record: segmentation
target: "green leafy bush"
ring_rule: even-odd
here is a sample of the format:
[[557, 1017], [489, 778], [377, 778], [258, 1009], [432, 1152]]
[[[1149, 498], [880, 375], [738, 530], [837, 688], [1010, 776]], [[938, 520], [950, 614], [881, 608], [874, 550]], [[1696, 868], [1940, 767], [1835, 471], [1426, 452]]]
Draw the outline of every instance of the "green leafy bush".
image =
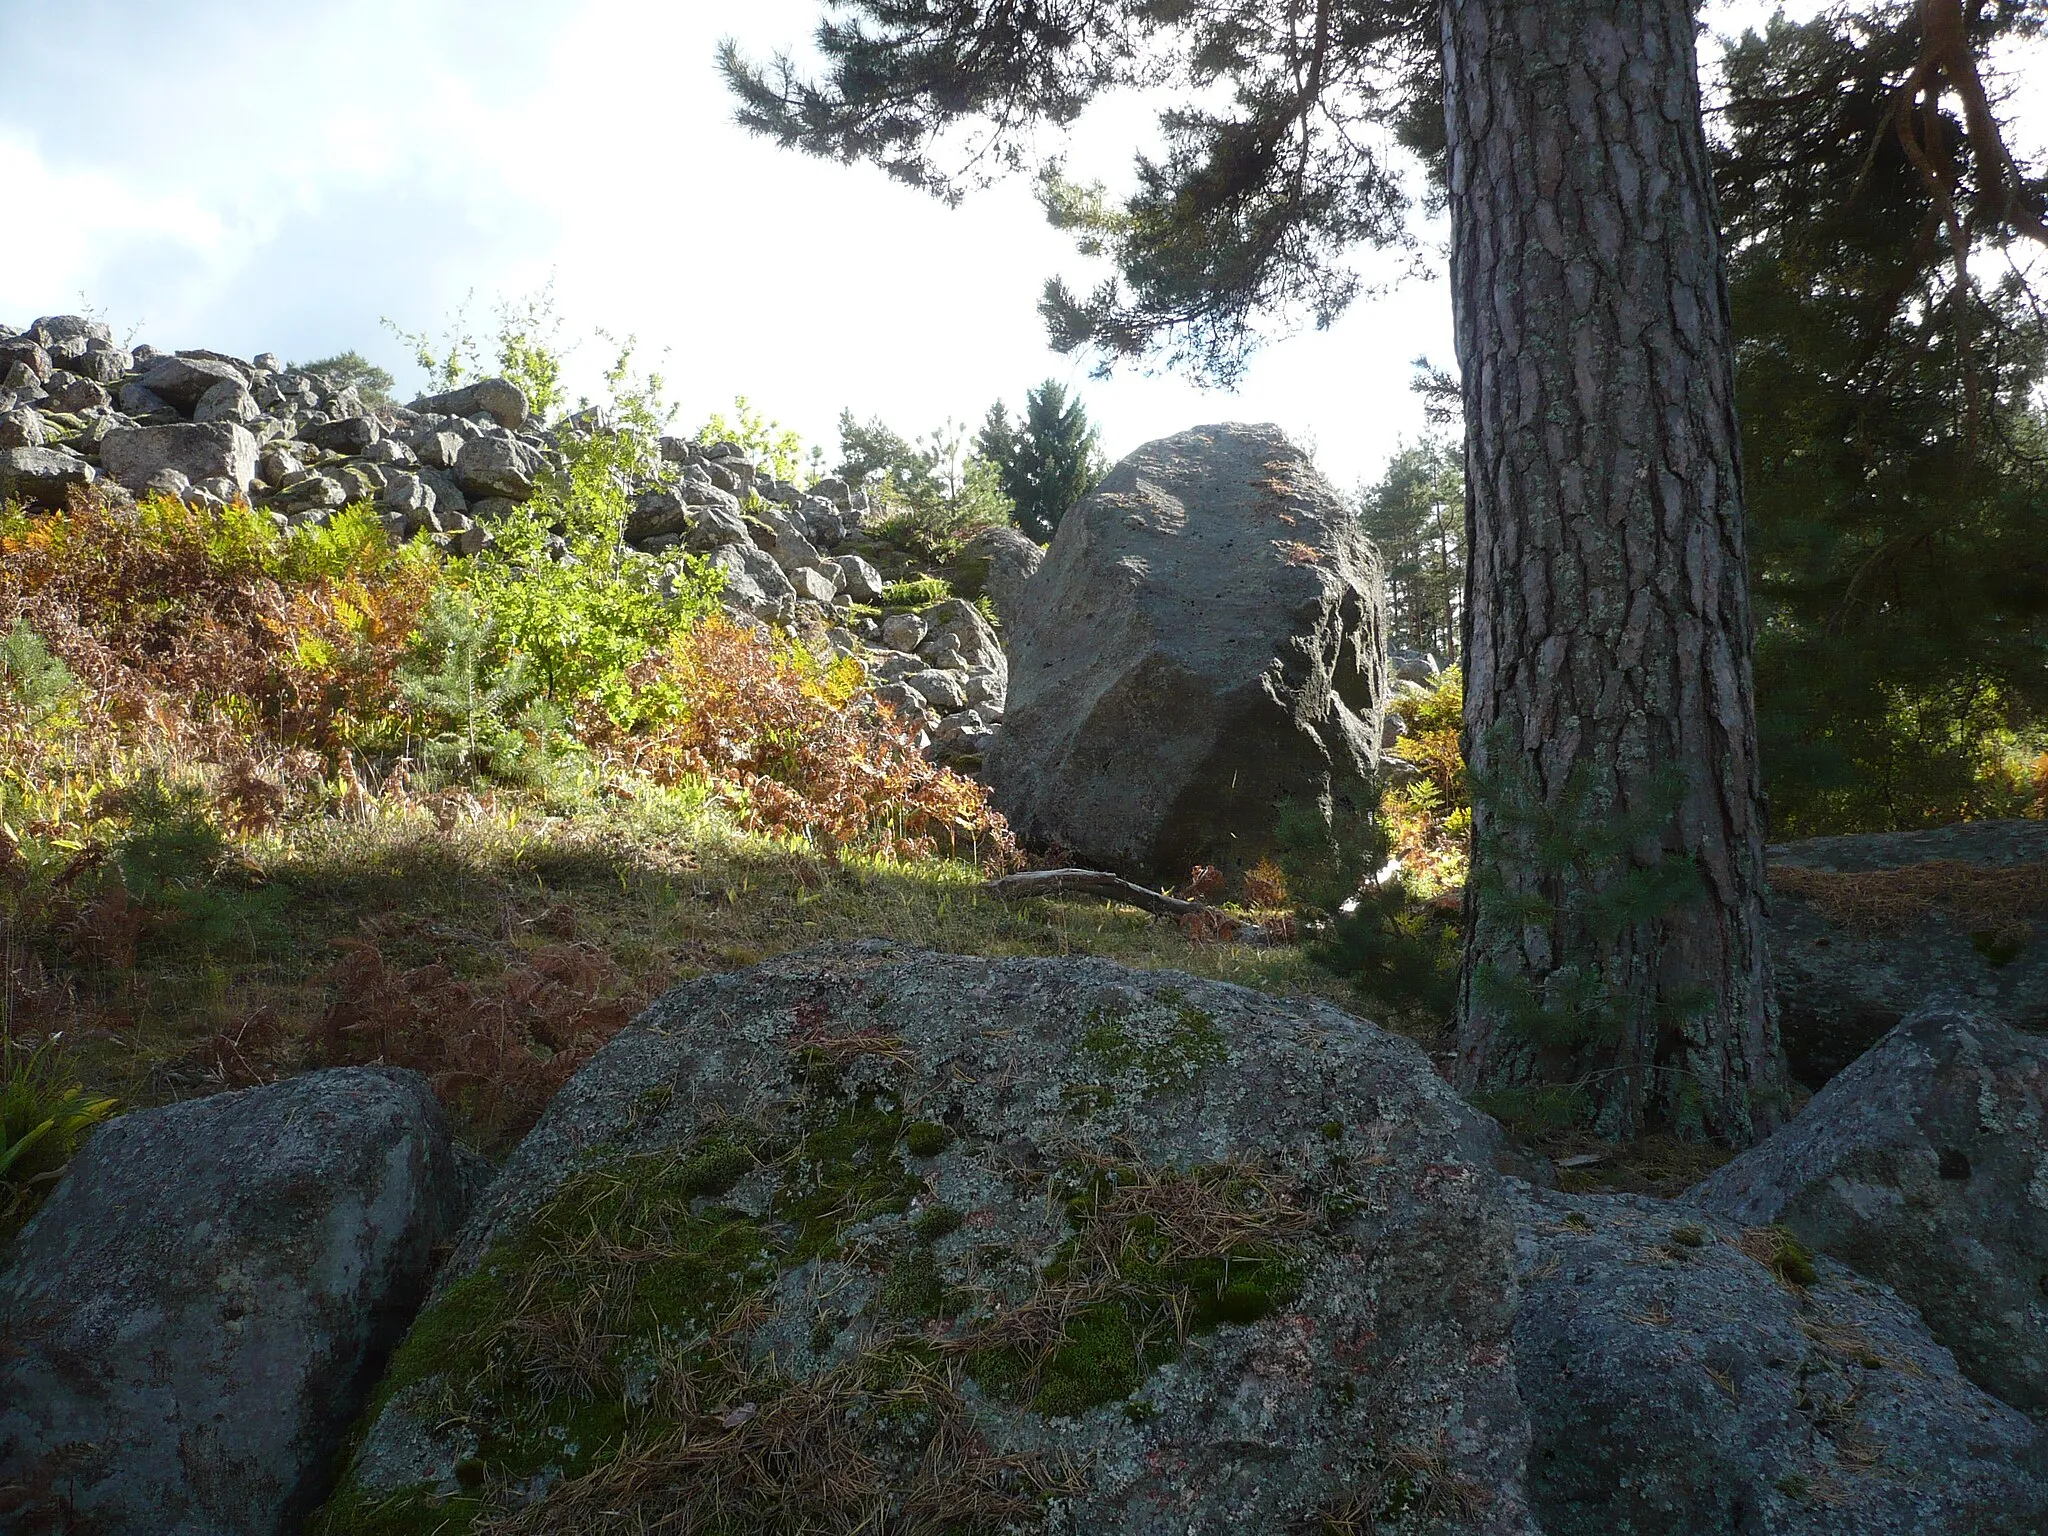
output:
[[70, 1074], [57, 1035], [30, 1049], [8, 1034], [0, 1033], [0, 1239], [8, 1239], [29, 1216], [92, 1130], [113, 1112], [115, 1101], [87, 1094]]
[[753, 406], [745, 396], [737, 396], [732, 417], [714, 411], [695, 435], [695, 442], [708, 447], [722, 442], [736, 444], [761, 470], [779, 480], [792, 483], [809, 483], [817, 478], [823, 454], [814, 447], [807, 452], [799, 434], [769, 418]]

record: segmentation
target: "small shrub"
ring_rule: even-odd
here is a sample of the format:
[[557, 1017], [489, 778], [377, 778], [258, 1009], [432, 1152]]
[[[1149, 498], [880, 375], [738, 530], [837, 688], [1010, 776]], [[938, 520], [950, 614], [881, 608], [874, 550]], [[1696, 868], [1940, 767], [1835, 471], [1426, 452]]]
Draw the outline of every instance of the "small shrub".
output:
[[911, 580], [888, 583], [884, 591], [883, 603], [886, 608], [901, 609], [922, 609], [944, 601], [952, 596], [952, 589], [944, 579], [936, 577], [925, 577]]
[[593, 743], [625, 765], [662, 783], [708, 778], [729, 787], [728, 799], [737, 820], [750, 830], [818, 839], [832, 848], [849, 845], [903, 858], [970, 845], [1000, 863], [1015, 859], [1015, 842], [981, 785], [930, 763], [889, 715], [860, 694], [864, 685], [857, 665], [824, 666], [794, 642], [767, 640], [718, 618], [677, 637], [668, 651], [633, 668], [630, 675], [645, 711], [631, 728], [593, 736]]
[[70, 1074], [57, 1035], [30, 1049], [7, 1034], [0, 1034], [0, 1240], [9, 1237], [25, 1221], [92, 1130], [113, 1112], [115, 1101], [87, 1094]]

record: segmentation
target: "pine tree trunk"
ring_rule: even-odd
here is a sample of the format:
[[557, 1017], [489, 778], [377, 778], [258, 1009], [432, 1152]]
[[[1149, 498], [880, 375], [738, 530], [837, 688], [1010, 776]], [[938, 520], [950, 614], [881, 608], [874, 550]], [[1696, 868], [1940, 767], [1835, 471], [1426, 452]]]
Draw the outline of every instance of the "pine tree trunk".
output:
[[1699, 98], [1691, 0], [1443, 0], [1455, 309], [1467, 428], [1466, 751], [1478, 791], [1459, 1035], [1463, 1084], [1529, 1114], [1592, 1112], [1603, 1134], [1626, 1137], [1661, 1123], [1740, 1146], [1782, 1118], [1783, 1076], [1764, 935], [1764, 821], [1756, 750], [1742, 496], [1728, 308]]

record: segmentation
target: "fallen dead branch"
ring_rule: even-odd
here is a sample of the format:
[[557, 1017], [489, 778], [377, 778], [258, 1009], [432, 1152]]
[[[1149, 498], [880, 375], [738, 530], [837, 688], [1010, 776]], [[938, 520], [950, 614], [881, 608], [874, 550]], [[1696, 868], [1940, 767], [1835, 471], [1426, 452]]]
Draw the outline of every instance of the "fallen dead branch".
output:
[[1216, 942], [1233, 942], [1255, 946], [1289, 942], [1295, 937], [1291, 922], [1257, 923], [1248, 921], [1201, 902], [1185, 900], [1140, 885], [1106, 871], [1065, 868], [1022, 872], [984, 883], [984, 892], [1000, 900], [1011, 901], [1062, 895], [1088, 895], [1127, 905], [1152, 914], [1176, 919], [1191, 938]]

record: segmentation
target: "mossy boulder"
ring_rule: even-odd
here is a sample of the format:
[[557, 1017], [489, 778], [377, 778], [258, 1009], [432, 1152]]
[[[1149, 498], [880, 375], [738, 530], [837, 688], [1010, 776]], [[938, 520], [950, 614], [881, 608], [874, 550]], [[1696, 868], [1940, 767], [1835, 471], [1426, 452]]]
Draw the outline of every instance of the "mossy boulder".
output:
[[677, 989], [569, 1083], [474, 1216], [367, 1416], [341, 1490], [316, 1530], [562, 1531], [1206, 1533], [1307, 1530], [1530, 1533], [1521, 1483], [1528, 1432], [1510, 1361], [1513, 1239], [1492, 1123], [1460, 1105], [1413, 1046], [1322, 1004], [1286, 1003], [1234, 986], [1086, 960], [988, 960], [931, 955], [877, 942], [830, 947]]

